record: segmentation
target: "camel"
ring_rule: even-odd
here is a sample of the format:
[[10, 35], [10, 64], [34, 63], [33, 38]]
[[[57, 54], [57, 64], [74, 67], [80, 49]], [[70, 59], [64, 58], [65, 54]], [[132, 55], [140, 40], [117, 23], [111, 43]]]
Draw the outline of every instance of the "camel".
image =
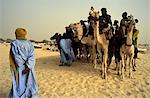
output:
[[[95, 38], [93, 39], [91, 35], [85, 36], [83, 36], [83, 29], [81, 24], [79, 23], [75, 23], [73, 27], [75, 32], [77, 32], [75, 34], [79, 40], [80, 40], [82, 44], [85, 44], [89, 46], [89, 53], [91, 57], [91, 60], [94, 64], [94, 68], [97, 68], [97, 61], [96, 56], [97, 58], [96, 49], [96, 45], [98, 49], [99, 47], [100, 46], [96, 43], [96, 39]], [[96, 18], [97, 17], [99, 17], [99, 12], [94, 11], [96, 12], [92, 13], [92, 16]], [[92, 21], [92, 26], [94, 26], [94, 21]], [[98, 51], [99, 55], [101, 52], [102, 51]]]
[[[101, 48], [103, 53], [104, 54], [102, 58], [102, 77], [105, 78], [106, 78], [107, 75], [106, 74], [107, 63], [108, 47], [108, 40], [106, 38], [105, 34], [101, 32], [101, 34], [98, 33], [100, 33], [99, 30], [99, 22], [97, 19], [96, 24], [96, 26], [94, 21], [93, 20], [93, 25], [92, 25], [94, 29], [94, 39], [90, 36], [86, 37], [81, 35], [83, 35], [83, 32], [82, 27], [80, 23], [76, 23], [74, 26], [74, 30], [76, 31], [76, 35], [77, 35], [79, 40], [81, 40], [81, 43], [86, 44], [88, 44], [90, 47], [90, 52], [92, 61], [94, 64], [94, 68], [97, 68], [97, 60], [96, 45], [99, 49], [98, 50], [99, 53], [101, 53]], [[96, 10], [93, 14], [92, 13], [93, 17], [95, 17], [95, 19], [99, 18], [99, 12], [96, 12]], [[108, 29], [107, 27], [106, 31]]]
[[[93, 40], [90, 36], [87, 37], [83, 36], [83, 29], [81, 23], [80, 22], [78, 23], [70, 24], [71, 28], [73, 28], [74, 32], [75, 30], [74, 35], [74, 39], [76, 42], [80, 42], [81, 45], [79, 50], [81, 51], [79, 51], [81, 56], [82, 53], [80, 52], [84, 52], [82, 50], [84, 49], [81, 49], [83, 45], [86, 45], [90, 48], [88, 50], [90, 55], [92, 56], [92, 52]], [[87, 58], [88, 59], [89, 59], [88, 56], [88, 54], [86, 54], [88, 53], [84, 54]], [[87, 49], [85, 50], [87, 51]]]
[[121, 72], [121, 78], [124, 79], [124, 69], [127, 65], [127, 61], [129, 58], [129, 77], [132, 78], [132, 63], [134, 55], [134, 47], [132, 43], [132, 39], [133, 31], [135, 24], [135, 22], [133, 17], [132, 14], [129, 18], [128, 26], [127, 30], [126, 41], [121, 47], [120, 49], [120, 53], [122, 61]]
[[[102, 52], [103, 52], [102, 65], [102, 77], [103, 79], [107, 79], [107, 64], [108, 54], [108, 50], [109, 40], [107, 40], [105, 33], [104, 33], [100, 31], [99, 30], [99, 20], [97, 19], [95, 19], [94, 26], [94, 37], [95, 43], [96, 43], [101, 46]], [[96, 14], [96, 16], [100, 13], [98, 12], [94, 13]], [[95, 62], [96, 62], [96, 58], [95, 58]], [[96, 57], [97, 56], [93, 56], [95, 57]], [[95, 52], [94, 50], [93, 52]]]
[[57, 46], [60, 51], [60, 44], [59, 46], [60, 41], [62, 38], [61, 34], [57, 33], [56, 33], [49, 39], [52, 40], [56, 40], [55, 46]]

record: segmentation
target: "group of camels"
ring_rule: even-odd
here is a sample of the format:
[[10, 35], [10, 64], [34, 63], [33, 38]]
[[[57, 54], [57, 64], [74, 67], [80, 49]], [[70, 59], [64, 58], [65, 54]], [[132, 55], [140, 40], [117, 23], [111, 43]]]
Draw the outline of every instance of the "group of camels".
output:
[[[78, 42], [79, 40], [84, 44], [88, 44], [90, 46], [91, 50], [90, 52], [92, 60], [94, 64], [94, 68], [96, 68], [98, 63], [97, 62], [97, 53], [96, 51], [99, 50], [103, 54], [101, 62], [102, 61], [101, 69], [102, 71], [102, 77], [103, 79], [107, 79], [107, 72], [108, 66], [107, 62], [108, 58], [108, 49], [109, 41], [106, 37], [106, 36], [105, 32], [103, 32], [99, 31], [99, 12], [95, 12], [92, 14], [95, 19], [93, 22], [94, 34], [94, 38], [91, 38], [91, 36], [82, 36], [83, 34], [83, 30], [82, 26], [80, 22], [78, 23], [70, 24], [70, 27], [75, 31], [75, 35], [73, 36], [77, 36]], [[132, 78], [132, 69], [133, 69], [135, 64], [133, 64], [134, 51], [134, 47], [132, 43], [132, 39], [133, 31], [135, 23], [133, 16], [130, 16], [130, 20], [128, 24], [129, 24], [127, 30], [126, 40], [124, 44], [122, 45], [120, 49], [121, 63], [119, 61], [116, 65], [116, 69], [118, 74], [120, 74], [122, 79], [124, 79], [124, 71], [126, 67], [128, 65], [129, 65], [129, 77]], [[107, 31], [111, 28], [109, 27], [105, 29]], [[111, 38], [111, 34], [107, 34], [109, 35], [109, 38]], [[96, 48], [98, 49], [96, 50], [95, 46], [100, 46]], [[129, 59], [129, 63], [127, 64], [127, 60]], [[120, 72], [121, 70], [121, 74]]]

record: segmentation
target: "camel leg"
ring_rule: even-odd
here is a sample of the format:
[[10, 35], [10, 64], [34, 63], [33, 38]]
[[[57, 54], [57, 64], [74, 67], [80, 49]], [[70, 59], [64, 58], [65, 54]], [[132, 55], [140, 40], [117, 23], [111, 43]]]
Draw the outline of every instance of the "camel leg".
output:
[[[102, 78], [104, 78], [104, 62], [102, 62], [101, 71]], [[104, 55], [102, 59], [104, 60]]]
[[92, 63], [93, 57], [92, 53], [93, 51], [91, 47], [89, 47], [89, 52], [88, 59], [89, 57], [89, 62]]
[[89, 50], [88, 48], [90, 47], [86, 46], [86, 58], [88, 63], [89, 61], [89, 56], [88, 58]]
[[93, 45], [92, 50], [93, 51], [92, 54], [93, 57], [92, 58], [95, 70], [97, 67], [97, 63], [96, 56], [96, 52], [95, 45]]
[[80, 60], [81, 56], [81, 48], [77, 49], [76, 53], [77, 51], [76, 55], [76, 58]]
[[129, 77], [132, 78], [132, 58], [130, 56], [129, 65]]
[[116, 69], [117, 75], [119, 75], [120, 67], [121, 63], [120, 65], [120, 62], [117, 61], [116, 64]]
[[104, 53], [102, 57], [102, 62], [101, 71], [102, 73], [101, 72], [102, 78], [103, 80], [104, 76]]
[[103, 76], [104, 74], [103, 78], [106, 79], [107, 79], [107, 62], [108, 56], [107, 52], [108, 54], [107, 50], [104, 50], [104, 70], [103, 74], [104, 72]]
[[132, 61], [133, 72], [134, 71], [136, 71], [135, 66], [136, 68], [136, 59], [135, 57]]
[[115, 58], [115, 62], [116, 66], [115, 69], [117, 72], [118, 62], [118, 58]]
[[129, 77], [132, 78], [132, 63], [133, 57], [131, 56], [129, 60]]
[[124, 56], [124, 68], [126, 72], [126, 68], [128, 60], [127, 56]]
[[109, 57], [108, 55], [107, 64], [108, 64], [107, 67], [108, 65], [107, 69], [107, 71], [112, 61], [112, 57]]
[[121, 55], [122, 59], [122, 63], [121, 72], [121, 78], [124, 79], [124, 73], [125, 61], [124, 54]]

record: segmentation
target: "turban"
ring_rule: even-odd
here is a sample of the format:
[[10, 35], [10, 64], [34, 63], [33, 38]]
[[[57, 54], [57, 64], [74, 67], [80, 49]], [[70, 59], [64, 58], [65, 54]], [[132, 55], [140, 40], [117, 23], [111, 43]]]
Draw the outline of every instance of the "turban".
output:
[[106, 8], [102, 8], [101, 11], [106, 11]]
[[17, 28], [15, 32], [16, 38], [16, 39], [21, 40], [25, 40], [26, 39], [27, 31], [23, 28]]

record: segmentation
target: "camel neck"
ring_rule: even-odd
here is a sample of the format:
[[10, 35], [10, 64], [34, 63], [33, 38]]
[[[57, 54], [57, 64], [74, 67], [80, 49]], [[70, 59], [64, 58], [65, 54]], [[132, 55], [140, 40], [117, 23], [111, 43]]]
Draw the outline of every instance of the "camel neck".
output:
[[98, 38], [97, 37], [99, 33], [99, 22], [97, 20], [94, 26], [94, 38]]
[[127, 37], [126, 44], [128, 45], [132, 45], [132, 38], [134, 25], [130, 24], [128, 29], [127, 30]]

